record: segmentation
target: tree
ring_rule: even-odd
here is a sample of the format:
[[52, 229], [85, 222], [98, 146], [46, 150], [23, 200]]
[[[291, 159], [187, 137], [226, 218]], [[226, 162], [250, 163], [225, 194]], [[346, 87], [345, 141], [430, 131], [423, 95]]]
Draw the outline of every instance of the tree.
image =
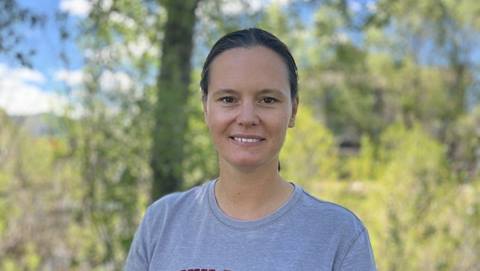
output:
[[151, 112], [152, 72], [156, 71], [156, 60], [157, 50], [152, 50], [158, 42], [158, 33], [157, 28], [162, 26], [163, 10], [155, 6], [150, 6], [142, 1], [98, 1], [87, 19], [82, 22], [82, 32], [81, 44], [86, 53], [86, 63], [83, 88], [75, 90], [81, 97], [83, 115], [69, 131], [78, 164], [81, 169], [82, 186], [75, 199], [81, 203], [82, 208], [76, 211], [77, 222], [70, 229], [73, 235], [82, 236], [82, 241], [72, 242], [73, 250], [77, 252], [71, 263], [74, 268], [85, 269], [121, 269], [136, 227], [148, 202], [148, 187], [152, 178], [148, 161], [151, 143], [150, 139], [152, 123]]
[[157, 84], [157, 97], [155, 107], [151, 165], [153, 174], [153, 182], [150, 199], [154, 200], [161, 196], [178, 190], [181, 186], [183, 178], [182, 166], [184, 159], [185, 132], [187, 127], [188, 111], [187, 109], [191, 71], [191, 56], [193, 48], [193, 33], [195, 22], [195, 13], [199, 0], [177, 1], [161, 1], [166, 9], [168, 18], [165, 24], [165, 34], [162, 44], [162, 49], [160, 65], [160, 71]]

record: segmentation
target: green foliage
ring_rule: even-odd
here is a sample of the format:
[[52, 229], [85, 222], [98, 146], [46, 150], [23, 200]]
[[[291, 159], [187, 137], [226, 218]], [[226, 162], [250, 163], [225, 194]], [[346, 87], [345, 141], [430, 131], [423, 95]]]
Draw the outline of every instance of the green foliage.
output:
[[[444, 147], [426, 134], [420, 126], [416, 125], [409, 129], [401, 125], [394, 125], [382, 134], [381, 145], [379, 152], [379, 159], [383, 165], [379, 178], [384, 186], [383, 201], [386, 208], [384, 215], [389, 219], [382, 231], [386, 233], [384, 249], [391, 248], [387, 251], [393, 253], [388, 258], [397, 260], [385, 265], [386, 269], [407, 268], [414, 270], [421, 269], [425, 266], [422, 259], [428, 259], [440, 264], [449, 264], [443, 262], [445, 254], [454, 252], [446, 249], [437, 255], [424, 255], [431, 252], [426, 249], [430, 246], [431, 238], [444, 238], [443, 234], [432, 234], [443, 227], [442, 223], [437, 223], [447, 205], [449, 196], [446, 189], [449, 183], [448, 168], [446, 162]], [[383, 244], [378, 244], [380, 250]], [[417, 249], [424, 246], [424, 249]]]
[[451, 203], [460, 199], [452, 188], [456, 186], [450, 174], [444, 146], [429, 135], [423, 128], [416, 124], [410, 128], [398, 123], [389, 126], [381, 135], [379, 144], [375, 144], [365, 136], [362, 140], [362, 150], [357, 154], [346, 158], [347, 170], [350, 174], [339, 181], [324, 182], [311, 191], [319, 196], [343, 204], [356, 212], [368, 227], [377, 257], [377, 263], [380, 270], [399, 270], [405, 268], [411, 270], [451, 270], [460, 256], [457, 246], [462, 237], [450, 229], [457, 227], [465, 227], [456, 219], [452, 220], [458, 210]]
[[63, 250], [69, 250], [67, 229], [73, 222], [71, 212], [74, 206], [70, 197], [70, 188], [79, 183], [79, 172], [72, 168], [72, 162], [65, 159], [68, 155], [69, 149], [64, 138], [55, 138], [47, 137], [33, 138], [9, 119], [4, 113], [0, 111], [0, 148], [1, 152], [0, 169], [1, 182], [0, 201], [0, 236], [2, 240], [0, 247], [0, 265], [3, 270], [37, 270], [51, 259], [57, 259], [62, 257]]
[[160, 7], [154, 15], [152, 8], [141, 1], [98, 1], [89, 18], [82, 23], [85, 34], [81, 41], [83, 48], [91, 53], [87, 56], [86, 77], [81, 101], [85, 111], [82, 117], [69, 127], [69, 136], [72, 143], [74, 156], [72, 162], [80, 171], [81, 182], [72, 191], [73, 200], [83, 208], [75, 211], [74, 222], [68, 229], [69, 236], [68, 245], [75, 253], [66, 261], [71, 269], [87, 270], [121, 269], [136, 227], [149, 200], [148, 191], [150, 185], [151, 173], [149, 163], [151, 143], [152, 116], [151, 111], [153, 78], [157, 63], [158, 47], [152, 45], [160, 39], [154, 27], [162, 24], [164, 13]]
[[360, 144], [361, 148], [359, 153], [355, 156], [350, 157], [347, 161], [347, 169], [349, 173], [349, 177], [353, 180], [360, 180], [364, 181], [375, 180], [378, 176], [379, 172], [378, 172], [381, 167], [379, 164], [377, 150], [378, 149], [374, 142], [367, 136], [362, 136]]
[[306, 107], [304, 107], [299, 110], [296, 120], [296, 127], [289, 129], [285, 143], [282, 149], [281, 158], [281, 173], [287, 179], [303, 185], [308, 188], [320, 180], [325, 181], [337, 179], [338, 155], [333, 136], [325, 127], [322, 123], [316, 120], [311, 110]]
[[185, 158], [183, 166], [184, 170], [184, 184], [182, 188], [186, 189], [199, 184], [216, 177], [218, 172], [217, 157], [216, 152], [211, 142], [209, 132], [205, 123], [204, 119], [202, 103], [202, 94], [198, 86], [200, 79], [200, 70], [195, 70], [192, 74], [192, 78], [189, 92], [190, 94], [188, 99], [189, 117], [187, 130], [185, 136], [186, 141], [185, 148]]

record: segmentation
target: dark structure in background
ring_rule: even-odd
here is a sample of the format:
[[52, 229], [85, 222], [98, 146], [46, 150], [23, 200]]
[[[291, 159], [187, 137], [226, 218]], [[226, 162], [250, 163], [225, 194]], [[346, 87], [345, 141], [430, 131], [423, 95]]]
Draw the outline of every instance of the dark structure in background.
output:
[[182, 1], [167, 0], [159, 2], [167, 9], [168, 18], [165, 27], [165, 35], [162, 44], [160, 71], [158, 79], [158, 93], [155, 108], [155, 122], [153, 132], [153, 140], [151, 166], [154, 180], [152, 185], [151, 196], [152, 201], [168, 193], [179, 190], [182, 182], [182, 165], [184, 158], [184, 153], [183, 149], [185, 138], [184, 134], [187, 127], [187, 101], [191, 70], [190, 59], [193, 47], [193, 34], [195, 22], [195, 11], [200, 0], [188, 0]]

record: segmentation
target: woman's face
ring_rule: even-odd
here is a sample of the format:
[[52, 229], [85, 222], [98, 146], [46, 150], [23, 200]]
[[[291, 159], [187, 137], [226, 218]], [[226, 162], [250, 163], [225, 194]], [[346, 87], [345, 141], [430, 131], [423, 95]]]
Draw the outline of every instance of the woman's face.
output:
[[298, 102], [297, 99], [292, 100], [290, 93], [287, 67], [279, 55], [270, 49], [262, 46], [230, 49], [218, 55], [210, 65], [209, 76], [208, 94], [203, 103], [206, 122], [219, 156], [221, 166], [225, 163], [237, 168], [250, 169], [271, 163], [277, 166], [278, 155], [284, 140], [287, 128], [293, 124]]

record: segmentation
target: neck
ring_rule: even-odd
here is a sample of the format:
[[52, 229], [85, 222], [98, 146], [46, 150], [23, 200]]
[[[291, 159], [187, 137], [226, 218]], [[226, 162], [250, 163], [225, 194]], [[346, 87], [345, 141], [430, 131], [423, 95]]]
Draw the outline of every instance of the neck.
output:
[[220, 169], [219, 180], [215, 188], [215, 193], [217, 201], [221, 209], [228, 215], [234, 218], [244, 220], [254, 220], [259, 219], [272, 213], [285, 203], [293, 190], [293, 186], [280, 177], [277, 167], [277, 161], [273, 161], [269, 164], [262, 168], [250, 169], [236, 169], [220, 161]]

